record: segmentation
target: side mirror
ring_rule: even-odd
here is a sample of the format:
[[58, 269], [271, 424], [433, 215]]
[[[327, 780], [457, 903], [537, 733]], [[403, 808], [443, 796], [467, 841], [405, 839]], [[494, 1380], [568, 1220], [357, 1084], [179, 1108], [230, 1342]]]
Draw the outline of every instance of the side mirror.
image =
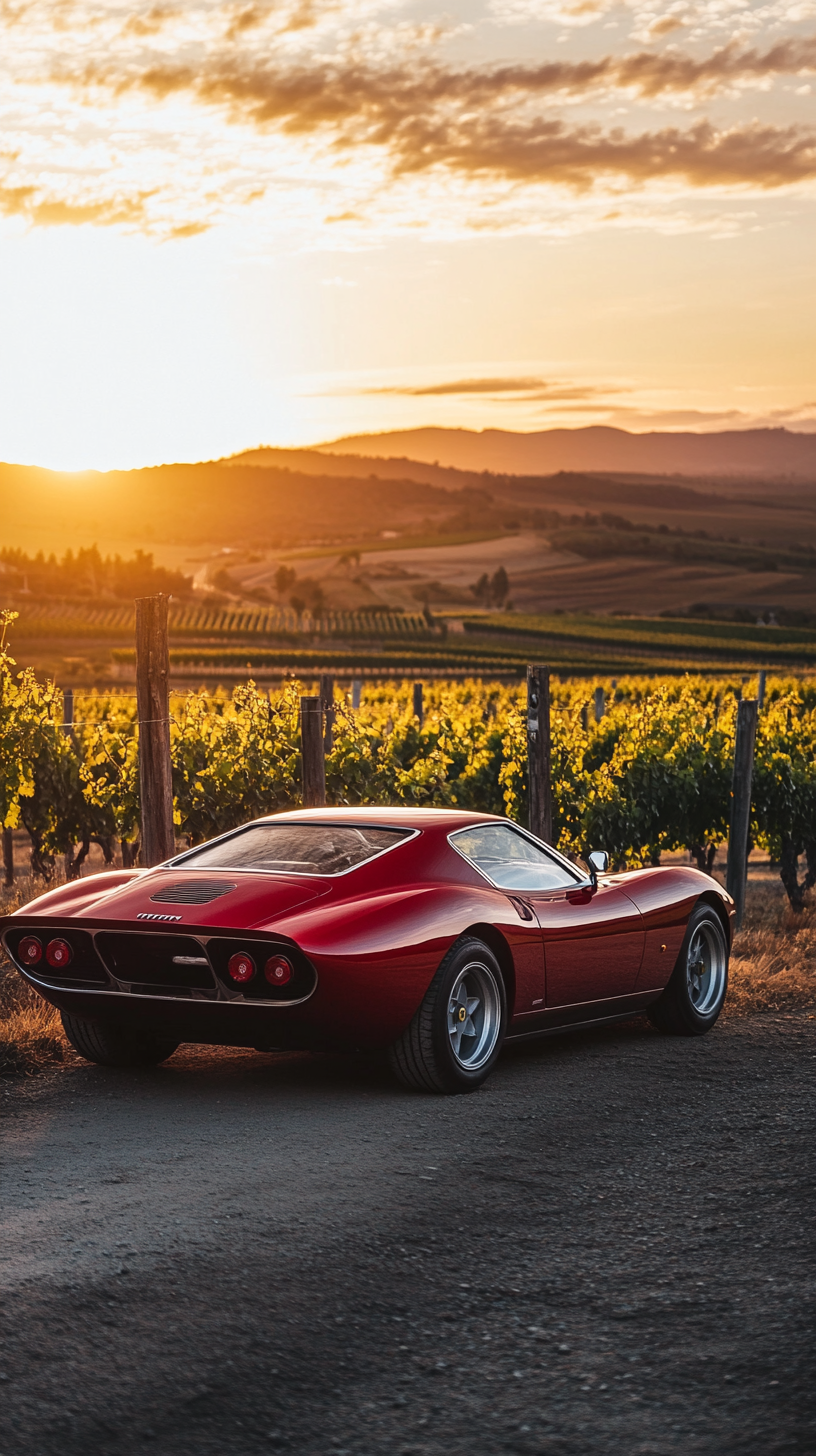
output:
[[593, 887], [597, 887], [597, 878], [599, 874], [603, 874], [608, 870], [609, 862], [609, 856], [607, 852], [602, 850], [593, 850], [588, 855], [587, 860], [590, 871], [590, 876]]

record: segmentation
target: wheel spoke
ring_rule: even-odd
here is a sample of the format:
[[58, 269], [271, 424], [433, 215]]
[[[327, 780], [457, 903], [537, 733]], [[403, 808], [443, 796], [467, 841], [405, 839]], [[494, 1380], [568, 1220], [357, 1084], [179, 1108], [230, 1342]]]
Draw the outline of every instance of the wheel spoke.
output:
[[707, 921], [703, 921], [694, 933], [688, 948], [686, 964], [686, 981], [689, 1000], [694, 1009], [701, 1015], [708, 1015], [718, 1008], [723, 996], [726, 984], [727, 956], [720, 931]]
[[501, 1030], [501, 1004], [494, 976], [484, 965], [476, 962], [463, 969], [451, 988], [448, 1001], [448, 1034], [451, 1051], [463, 1067], [476, 1069], [483, 1064], [493, 1052]]

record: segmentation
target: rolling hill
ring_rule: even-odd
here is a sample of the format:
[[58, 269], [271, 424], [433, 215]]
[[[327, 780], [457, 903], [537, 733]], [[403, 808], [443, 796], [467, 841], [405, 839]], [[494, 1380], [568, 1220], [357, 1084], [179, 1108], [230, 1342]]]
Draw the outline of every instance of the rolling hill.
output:
[[380, 458], [406, 455], [416, 460], [469, 471], [546, 475], [559, 471], [567, 471], [804, 480], [816, 483], [816, 434], [796, 433], [782, 428], [702, 433], [682, 432], [655, 432], [636, 434], [612, 427], [597, 426], [575, 429], [555, 429], [526, 433], [487, 429], [480, 432], [436, 427], [345, 437], [319, 447], [322, 452]]

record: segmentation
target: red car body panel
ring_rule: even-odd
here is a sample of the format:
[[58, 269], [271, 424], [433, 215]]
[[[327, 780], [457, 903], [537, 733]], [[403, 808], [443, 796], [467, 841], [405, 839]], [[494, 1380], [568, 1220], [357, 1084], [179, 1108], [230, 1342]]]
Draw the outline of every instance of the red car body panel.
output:
[[[154, 1028], [180, 1040], [268, 1047], [384, 1047], [400, 1035], [418, 1008], [443, 957], [465, 932], [489, 942], [499, 960], [507, 987], [511, 1038], [629, 1014], [659, 997], [674, 967], [692, 908], [703, 897], [718, 906], [730, 939], [734, 905], [718, 884], [692, 868], [665, 868], [601, 877], [597, 887], [576, 881], [574, 889], [535, 893], [499, 890], [450, 844], [450, 834], [472, 825], [506, 822], [490, 816], [443, 810], [343, 809], [293, 812], [273, 821], [405, 828], [415, 836], [335, 877], [165, 865], [150, 871], [111, 871], [51, 891], [0, 922], [4, 946], [22, 973], [52, 1004], [77, 1015]], [[254, 956], [286, 952], [299, 968], [298, 994], [269, 992], [259, 976], [249, 991], [227, 980], [224, 957], [244, 939]], [[174, 964], [196, 957], [169, 955], [174, 948], [192, 948], [202, 969], [191, 972], [188, 986], [174, 985], [175, 970], [142, 986], [112, 964], [110, 946], [122, 944], [134, 955]], [[16, 952], [27, 928], [43, 940], [61, 932], [83, 950], [70, 976], [43, 965], [22, 965]], [[207, 880], [225, 891], [206, 904], [173, 903], [166, 894]], [[95, 967], [95, 984], [77, 975], [86, 947]]]

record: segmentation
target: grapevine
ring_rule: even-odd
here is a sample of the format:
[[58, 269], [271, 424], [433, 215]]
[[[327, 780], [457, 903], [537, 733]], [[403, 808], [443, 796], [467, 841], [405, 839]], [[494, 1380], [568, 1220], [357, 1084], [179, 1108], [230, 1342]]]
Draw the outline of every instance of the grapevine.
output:
[[[663, 853], [686, 849], [700, 867], [710, 869], [715, 849], [727, 837], [737, 702], [745, 683], [690, 675], [683, 678], [576, 679], [553, 682], [551, 726], [555, 842], [564, 853], [584, 856], [590, 847], [604, 847], [619, 869], [658, 864]], [[356, 710], [343, 692], [336, 694], [325, 764], [329, 804], [443, 805], [527, 820], [527, 753], [525, 688], [476, 680], [425, 684], [423, 722], [414, 716], [409, 682], [369, 684]], [[133, 863], [139, 836], [138, 730], [135, 700], [122, 694], [87, 692], [76, 698], [76, 725], [67, 732], [61, 721], [61, 696], [52, 683], [40, 684], [31, 670], [18, 671], [4, 639], [15, 614], [0, 614], [0, 815], [4, 827], [29, 829], [34, 871], [49, 879], [57, 853], [65, 856], [68, 874], [75, 873], [94, 841], [111, 863], [115, 839], [122, 841], [124, 863]], [[180, 842], [194, 844], [264, 814], [297, 807], [301, 801], [299, 698], [306, 686], [294, 680], [269, 693], [250, 680], [231, 691], [174, 693], [171, 700], [171, 744], [175, 829]], [[816, 879], [816, 686], [810, 680], [771, 679], [757, 734], [751, 838], [778, 862], [791, 904], [800, 910]], [[595, 721], [595, 687], [604, 688], [603, 714]], [[801, 882], [797, 863], [804, 853], [807, 867]]]

